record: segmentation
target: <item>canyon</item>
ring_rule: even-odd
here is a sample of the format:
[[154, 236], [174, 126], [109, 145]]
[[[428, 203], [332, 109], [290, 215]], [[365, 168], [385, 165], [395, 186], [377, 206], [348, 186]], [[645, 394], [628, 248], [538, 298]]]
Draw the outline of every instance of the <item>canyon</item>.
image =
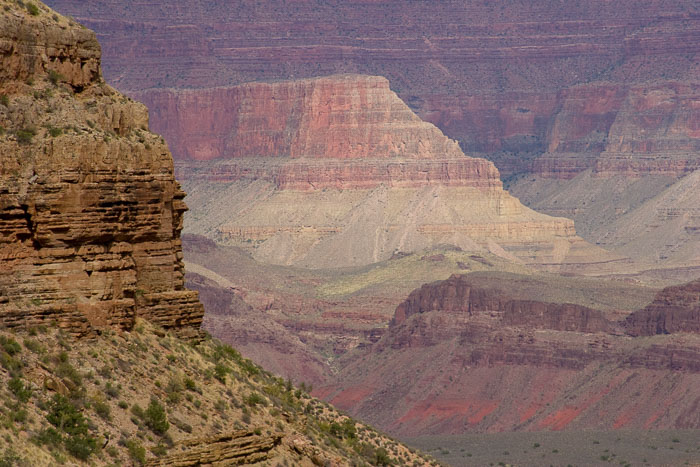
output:
[[275, 376], [200, 329], [205, 311], [196, 291], [186, 289], [181, 237], [185, 194], [175, 180], [172, 157], [163, 138], [149, 131], [147, 109], [105, 84], [100, 70], [100, 47], [94, 33], [40, 3], [0, 0], [0, 400], [1, 465], [224, 465], [237, 464], [353, 465], [402, 462], [423, 465], [437, 463], [310, 396], [307, 390]]
[[[391, 2], [339, 2], [280, 4], [265, 10], [248, 1], [232, 7], [219, 1], [200, 8], [178, 2], [148, 4], [109, 2], [87, 6], [73, 0], [54, 0], [51, 4], [97, 30], [106, 43], [106, 76], [120, 89], [145, 101], [153, 113], [153, 127], [166, 136], [178, 159], [189, 160], [216, 153], [223, 144], [218, 125], [195, 124], [208, 107], [229, 99], [230, 87], [241, 83], [353, 73], [385, 76], [398, 96], [423, 120], [433, 123], [448, 137], [458, 141], [464, 153], [493, 161], [507, 183], [507, 188], [530, 207], [547, 214], [572, 218], [584, 239], [644, 264], [640, 269], [698, 268], [697, 256], [667, 251], [653, 256], [650, 248], [663, 247], [664, 232], [647, 232], [648, 241], [624, 245], [625, 226], [611, 222], [623, 212], [640, 231], [656, 230], [642, 211], [629, 212], [698, 169], [698, 45], [700, 14], [696, 2], [616, 2], [594, 1], [574, 6], [555, 2], [519, 2], [507, 7], [481, 2], [442, 2], [436, 7], [417, 3], [399, 6]], [[697, 217], [691, 209], [681, 207], [674, 221], [680, 224], [672, 236], [683, 252], [697, 251]], [[638, 179], [646, 187], [643, 198], [633, 185]], [[180, 131], [188, 127], [198, 130], [196, 135]], [[593, 201], [589, 193], [600, 194]]]
[[[73, 0], [53, 0], [51, 4], [97, 30], [105, 45], [105, 75], [112, 84], [150, 108], [153, 129], [165, 135], [175, 158], [173, 171], [189, 195], [183, 242], [186, 287], [198, 291], [206, 309], [203, 328], [281, 376], [314, 384], [314, 394], [400, 437], [474, 432], [698, 428], [700, 352], [697, 279], [700, 269], [700, 200], [699, 5], [690, 1], [592, 1], [564, 7], [561, 2], [416, 2], [280, 2], [267, 9], [256, 3], [114, 2], [87, 5]], [[160, 149], [159, 141], [129, 130], [133, 143]], [[173, 195], [173, 217], [180, 221], [179, 195]]]
[[697, 385], [700, 368], [700, 342], [697, 329], [698, 281], [662, 290], [651, 304], [618, 320], [612, 310], [596, 310], [573, 303], [563, 304], [515, 297], [506, 287], [470, 281], [470, 273], [417, 288], [396, 310], [395, 316], [382, 338], [367, 350], [372, 359], [361, 353], [347, 359], [340, 380], [317, 391], [336, 405], [369, 420], [385, 423], [385, 428], [404, 436], [477, 432], [561, 430], [584, 430], [697, 428]]
[[[227, 89], [227, 99], [218, 99], [218, 105], [190, 104], [200, 98], [199, 94], [184, 96], [173, 107], [193, 105], [208, 109], [196, 114], [196, 126], [186, 112], [174, 112], [182, 117], [172, 129], [196, 145], [188, 147], [195, 160], [177, 161], [176, 174], [191, 195], [189, 202], [192, 212], [185, 232], [206, 235], [220, 242], [247, 248], [259, 262], [315, 268], [361, 266], [389, 259], [393, 254], [414, 252], [444, 243], [475, 252], [490, 252], [516, 262], [563, 270], [605, 267], [625, 262], [624, 257], [612, 255], [581, 240], [568, 220], [543, 216], [527, 208], [503, 190], [498, 171], [489, 160], [464, 156], [456, 142], [446, 137], [433, 125], [422, 121], [391, 91], [385, 78], [359, 75], [340, 75], [306, 80], [248, 84]], [[226, 143], [216, 148], [196, 143], [199, 127], [211, 128], [215, 121], [220, 136], [212, 140]]]

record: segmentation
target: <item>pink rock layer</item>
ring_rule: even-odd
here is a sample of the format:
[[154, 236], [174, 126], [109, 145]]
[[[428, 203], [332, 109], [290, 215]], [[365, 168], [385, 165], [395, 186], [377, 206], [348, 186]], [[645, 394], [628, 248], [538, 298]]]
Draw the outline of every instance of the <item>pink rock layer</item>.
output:
[[244, 179], [265, 179], [282, 189], [309, 190], [327, 188], [369, 188], [382, 184], [399, 187], [417, 187], [434, 184], [483, 188], [502, 188], [498, 172], [493, 164], [483, 159], [466, 157], [456, 143], [431, 124], [422, 121], [392, 92], [386, 79], [372, 76], [341, 75], [323, 78], [275, 83], [252, 83], [230, 88], [203, 91], [147, 93], [143, 95], [156, 109], [167, 108], [162, 129], [181, 160], [176, 173], [181, 179], [196, 178], [229, 182]]
[[[218, 1], [195, 7], [183, 0], [149, 3], [106, 1], [88, 8], [79, 0], [51, 0], [52, 4], [110, 38], [105, 47], [107, 78], [122, 90], [141, 91], [152, 88], [205, 88], [249, 82], [311, 77], [350, 72], [385, 76], [420, 117], [437, 125], [469, 154], [488, 155], [505, 175], [530, 171], [564, 179], [593, 166], [602, 152], [625, 155], [624, 159], [600, 167], [600, 174], [677, 170], [674, 165], [657, 168], [652, 158], [696, 160], [697, 151], [687, 150], [688, 137], [696, 145], [698, 136], [674, 134], [687, 123], [697, 131], [698, 109], [683, 105], [684, 91], [678, 91], [676, 110], [664, 105], [643, 116], [645, 126], [657, 118], [660, 131], [667, 126], [670, 131], [640, 134], [630, 127], [615, 131], [613, 121], [636, 119], [625, 111], [638, 92], [650, 95], [659, 87], [675, 89], [696, 84], [700, 69], [697, 58], [700, 24], [696, 1], [686, 0], [676, 2], [623, 0], [613, 3], [603, 0], [593, 0], [578, 5], [564, 4], [555, 0], [521, 2], [504, 9], [494, 3], [439, 2], [435, 4], [391, 2], [387, 0], [281, 4], [264, 10], [250, 0], [232, 4]], [[173, 104], [141, 95], [155, 111], [153, 127], [162, 132], [174, 110]], [[207, 153], [204, 133], [191, 142]], [[195, 105], [178, 110], [195, 116], [201, 110]], [[557, 160], [574, 154], [578, 162], [557, 164]], [[618, 148], [621, 135], [634, 151]], [[533, 158], [543, 154], [547, 160], [532, 166]]]

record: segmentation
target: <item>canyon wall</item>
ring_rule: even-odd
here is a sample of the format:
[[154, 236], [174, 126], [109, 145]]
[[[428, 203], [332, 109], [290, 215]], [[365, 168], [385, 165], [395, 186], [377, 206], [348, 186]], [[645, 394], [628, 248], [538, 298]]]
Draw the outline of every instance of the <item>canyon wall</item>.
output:
[[173, 176], [173, 160], [162, 138], [148, 131], [148, 114], [145, 107], [128, 99], [105, 84], [100, 74], [100, 48], [94, 33], [40, 5], [34, 15], [29, 9], [13, 3], [0, 12], [0, 129], [0, 311], [0, 325], [29, 327], [53, 322], [75, 335], [87, 335], [107, 326], [131, 329], [136, 317], [143, 317], [165, 327], [194, 333], [199, 327], [204, 312], [196, 293], [185, 289], [180, 236], [185, 209], [184, 194]]
[[[488, 160], [465, 156], [456, 144], [430, 123], [422, 122], [391, 90], [385, 78], [359, 75], [337, 75], [305, 80], [247, 84], [227, 89], [225, 95], [199, 102], [200, 94], [184, 95], [183, 101], [193, 98], [203, 110], [195, 117], [206, 129], [215, 126], [226, 146], [195, 150], [176, 163], [176, 174], [191, 194], [188, 231], [248, 249], [256, 259], [269, 263], [318, 268], [365, 265], [388, 259], [397, 252], [414, 252], [440, 244], [451, 244], [469, 251], [490, 251], [510, 260], [551, 268], [575, 268], [619, 263], [623, 258], [594, 247], [577, 237], [571, 221], [543, 216], [527, 208], [503, 190], [497, 168]], [[183, 123], [173, 126], [186, 147], [190, 116], [179, 111]]]
[[647, 336], [659, 334], [668, 334], [684, 332], [691, 333], [700, 333], [700, 279], [683, 285], [668, 287], [659, 292], [652, 303], [643, 309], [635, 312], [628, 316], [625, 323], [629, 333], [636, 336]]
[[[90, 6], [74, 0], [52, 0], [51, 4], [97, 30], [106, 40], [106, 75], [121, 90], [163, 93], [162, 88], [208, 88], [251, 82], [319, 76], [340, 73], [357, 73], [386, 76], [396, 91], [422, 119], [433, 123], [470, 153], [489, 156], [505, 175], [530, 172], [565, 178], [595, 165], [601, 152], [611, 153], [599, 166], [600, 173], [683, 171], [685, 165], [698, 166], [694, 156], [688, 162], [688, 144], [697, 145], [697, 107], [698, 46], [700, 10], [694, 1], [623, 1], [614, 3], [598, 0], [575, 6], [554, 1], [518, 3], [504, 7], [486, 2], [440, 2], [439, 6], [414, 2], [407, 6], [385, 1], [370, 2], [280, 3], [266, 10], [247, 0], [233, 6], [221, 1], [198, 7], [181, 1], [164, 3], [106, 2]], [[649, 110], [640, 125], [681, 129], [690, 123], [691, 132], [670, 137], [649, 131], [644, 137], [629, 126], [629, 110], [640, 105]], [[154, 98], [154, 129], [164, 131], [173, 115], [173, 107], [160, 96]], [[648, 107], [659, 93], [666, 95], [664, 105]], [[196, 104], [186, 112], [197, 114]], [[613, 125], [615, 119], [628, 123]]]
[[[231, 101], [231, 86], [243, 83], [350, 73], [386, 76], [395, 91], [423, 121], [432, 122], [468, 154], [492, 160], [511, 189], [526, 205], [547, 214], [574, 219], [580, 234], [588, 241], [630, 257], [644, 266], [697, 267], [697, 260], [685, 261], [683, 252], [695, 249], [694, 220], [670, 235], [685, 245], [677, 255], [656, 238], [628, 248], [615, 239], [627, 231], [610, 223], [645, 200], [660, 194], [669, 183], [690, 175], [699, 168], [698, 99], [700, 8], [694, 1], [593, 1], [573, 6], [555, 1], [522, 2], [504, 7], [486, 2], [441, 2], [436, 6], [415, 2], [405, 5], [384, 1], [369, 2], [281, 3], [267, 10], [245, 0], [232, 6], [220, 1], [197, 7], [179, 1], [164, 3], [104, 2], [90, 6], [74, 0], [51, 0], [54, 5], [94, 28], [108, 41], [106, 74], [112, 83], [147, 102], [153, 113], [153, 127], [171, 141], [178, 159], [201, 159], [238, 151], [226, 131], [234, 116], [221, 103]], [[316, 176], [320, 168], [303, 166], [279, 174], [261, 174], [298, 189], [319, 177], [323, 186], [344, 188], [365, 182], [355, 169], [330, 169], [325, 176]], [[397, 183], [387, 160], [373, 165], [387, 183]], [[443, 169], [415, 163], [415, 171], [444, 179]], [[238, 166], [217, 168], [225, 178], [242, 169]], [[641, 220], [637, 231], [657, 230], [654, 223]], [[642, 178], [647, 191], [642, 195], [631, 185]], [[283, 137], [274, 131], [268, 137], [268, 148]], [[200, 169], [183, 164], [177, 175]], [[269, 117], [259, 116], [266, 125], [280, 124]], [[266, 109], [278, 110], [278, 102], [269, 102]], [[695, 216], [685, 208], [679, 217]], [[214, 119], [208, 109], [217, 109]]]
[[[347, 357], [336, 381], [319, 389], [319, 394], [356, 415], [381, 422], [384, 428], [403, 435], [524, 430], [639, 429], [698, 428], [700, 421], [694, 412], [698, 397], [697, 384], [700, 380], [700, 331], [697, 325], [698, 281], [663, 289], [648, 307], [631, 313], [618, 310], [601, 311], [574, 303], [546, 302], [550, 295], [541, 279], [532, 278], [529, 292], [516, 276], [500, 283], [494, 279], [485, 287], [481, 276], [468, 274], [425, 285], [413, 292], [396, 310], [394, 318], [380, 340], [363, 351]], [[529, 298], [541, 290], [542, 300]]]

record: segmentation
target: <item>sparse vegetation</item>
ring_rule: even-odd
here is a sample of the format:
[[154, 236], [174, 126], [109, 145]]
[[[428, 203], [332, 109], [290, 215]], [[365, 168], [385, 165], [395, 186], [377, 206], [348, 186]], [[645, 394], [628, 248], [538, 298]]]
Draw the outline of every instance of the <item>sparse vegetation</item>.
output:
[[36, 130], [30, 127], [26, 127], [28, 128], [21, 129], [16, 132], [16, 135], [18, 143], [26, 145], [31, 143], [33, 138], [36, 134]]
[[[142, 321], [136, 325], [139, 332], [125, 333], [119, 340], [108, 331], [94, 341], [72, 341], [59, 331], [38, 327], [17, 338], [0, 330], [0, 356], [13, 373], [2, 385], [11, 399], [4, 405], [12, 407], [10, 414], [0, 415], [8, 429], [3, 433], [19, 446], [18, 456], [29, 452], [46, 457], [40, 464], [71, 463], [73, 458], [99, 464], [105, 461], [125, 465], [142, 465], [155, 456], [169, 455], [172, 451], [172, 439], [236, 429], [246, 429], [256, 436], [269, 436], [277, 431], [295, 433], [326, 453], [346, 459], [348, 465], [389, 465], [410, 464], [426, 465], [425, 461], [404, 447], [340, 414], [283, 379], [264, 371], [229, 347], [209, 338], [200, 343], [186, 344]], [[45, 374], [49, 383], [36, 388], [24, 374], [28, 365], [34, 374]], [[24, 443], [15, 435], [20, 428], [31, 433], [31, 444]], [[224, 369], [225, 381], [213, 384], [216, 366]], [[155, 391], [162, 391], [162, 399], [149, 397]], [[210, 383], [200, 385], [195, 382], [211, 377]], [[131, 378], [139, 373], [138, 383]], [[160, 382], [161, 390], [156, 389], [156, 381]], [[47, 348], [61, 350], [48, 353]]]
[[54, 85], [58, 85], [58, 82], [65, 80], [65, 77], [60, 73], [54, 70], [49, 70], [48, 73], [48, 78], [50, 82]]
[[29, 13], [33, 16], [38, 16], [40, 13], [40, 11], [38, 7], [33, 3], [27, 3], [25, 6]]

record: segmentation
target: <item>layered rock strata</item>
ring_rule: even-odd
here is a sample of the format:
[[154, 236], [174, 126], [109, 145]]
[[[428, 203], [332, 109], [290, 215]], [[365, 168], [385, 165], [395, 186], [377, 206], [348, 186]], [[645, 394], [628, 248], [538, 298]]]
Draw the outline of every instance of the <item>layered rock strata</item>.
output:
[[[387, 79], [372, 76], [342, 75], [315, 79], [275, 83], [252, 83], [225, 90], [225, 99], [214, 92], [207, 97], [199, 93], [183, 95], [182, 102], [209, 110], [198, 113], [196, 125], [186, 112], [174, 112], [183, 120], [167, 131], [187, 136], [188, 128], [217, 128], [217, 141], [227, 143], [218, 147], [185, 146], [183, 158], [200, 160], [178, 162], [177, 173], [191, 194], [191, 231], [250, 249], [258, 261], [315, 268], [364, 265], [388, 259], [398, 251], [411, 252], [439, 244], [452, 244], [468, 250], [490, 251], [515, 261], [554, 267], [607, 263], [618, 259], [583, 242], [575, 233], [573, 224], [564, 219], [544, 217], [526, 208], [503, 190], [497, 169], [487, 160], [465, 156], [456, 144], [431, 124], [422, 121], [390, 90]], [[197, 141], [196, 132], [182, 140]], [[171, 100], [168, 90], [162, 94]]]
[[162, 466], [169, 466], [186, 467], [203, 465], [237, 465], [258, 463], [269, 459], [269, 452], [279, 444], [283, 438], [283, 434], [263, 435], [257, 435], [251, 431], [240, 430], [234, 432], [201, 438], [185, 440], [181, 444], [186, 451], [150, 461], [146, 464], [151, 467]]
[[506, 326], [526, 326], [538, 329], [548, 329], [560, 331], [591, 332], [607, 332], [614, 329], [614, 323], [608, 320], [601, 311], [570, 303], [550, 303], [541, 301], [513, 298], [508, 292], [498, 288], [484, 288], [472, 285], [466, 276], [453, 275], [448, 280], [427, 284], [412, 292], [406, 300], [398, 306], [391, 324], [398, 326], [413, 315], [437, 310], [462, 313], [470, 316], [483, 312], [499, 312], [502, 324]]
[[195, 293], [185, 289], [180, 238], [185, 197], [173, 176], [173, 161], [163, 139], [149, 132], [147, 108], [124, 97], [105, 84], [100, 74], [100, 47], [93, 33], [39, 5], [36, 15], [14, 3], [0, 12], [0, 95], [0, 289], [0, 323], [4, 326], [32, 326], [52, 322], [79, 336], [107, 326], [130, 329], [136, 317], [144, 317], [166, 328], [198, 329], [204, 311]]
[[652, 303], [643, 309], [633, 313], [626, 319], [625, 324], [629, 333], [635, 336], [647, 336], [659, 334], [669, 334], [682, 332], [691, 333], [700, 333], [700, 279], [686, 284], [665, 288], [657, 295]]
[[[656, 100], [655, 94], [692, 96], [698, 73], [698, 6], [694, 1], [662, 2], [624, 0], [614, 4], [597, 0], [574, 6], [552, 0], [520, 3], [505, 10], [496, 4], [447, 1], [437, 5], [358, 1], [279, 5], [274, 9], [261, 9], [249, 1], [232, 6], [220, 1], [196, 8], [181, 1], [145, 5], [134, 2], [107, 2], [87, 8], [77, 0], [51, 0], [53, 4], [110, 37], [107, 74], [123, 90], [140, 91], [152, 88], [208, 88], [254, 81], [299, 78], [351, 72], [386, 76], [399, 90], [399, 95], [424, 119], [435, 124], [470, 153], [488, 154], [506, 175], [532, 171], [531, 158], [548, 153], [534, 168], [555, 177], [565, 177], [596, 164], [597, 156], [609, 146], [612, 158], [600, 167], [605, 172], [676, 170], [692, 153], [687, 150], [688, 137], [697, 141], [697, 136], [662, 132], [663, 128], [676, 129], [685, 125], [681, 120], [698, 120], [690, 98], [674, 112], [670, 101], [643, 116], [642, 128], [650, 124], [662, 130], [641, 135], [632, 128], [611, 129], [618, 115], [625, 121], [641, 94]], [[680, 158], [662, 169], [668, 155]], [[155, 119], [159, 131], [164, 112]], [[136, 37], [144, 46], [132, 47]], [[617, 151], [621, 133], [626, 139]], [[198, 114], [196, 105], [186, 112]], [[168, 103], [156, 104], [165, 111]], [[578, 125], [565, 129], [574, 120]]]
[[504, 283], [485, 288], [467, 274], [417, 288], [396, 310], [395, 316], [383, 337], [364, 352], [348, 358], [337, 382], [319, 390], [324, 397], [357, 415], [383, 423], [384, 428], [409, 436], [425, 433], [456, 433], [472, 431], [612, 429], [625, 428], [647, 429], [698, 428], [700, 420], [695, 414], [700, 378], [700, 331], [697, 326], [698, 281], [662, 290], [650, 305], [619, 320], [619, 313], [604, 312], [578, 305], [525, 299], [519, 287], [510, 288]]

